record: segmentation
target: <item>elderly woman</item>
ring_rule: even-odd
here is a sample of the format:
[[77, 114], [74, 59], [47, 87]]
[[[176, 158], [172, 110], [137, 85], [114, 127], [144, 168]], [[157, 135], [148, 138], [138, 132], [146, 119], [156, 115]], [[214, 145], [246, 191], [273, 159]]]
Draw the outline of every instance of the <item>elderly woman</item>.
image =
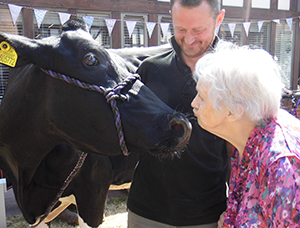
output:
[[192, 103], [199, 125], [208, 131], [228, 141], [236, 148], [232, 155], [232, 169], [230, 181], [227, 209], [220, 220], [223, 227], [300, 227], [300, 121], [285, 111], [280, 109], [280, 103], [282, 87], [281, 79], [281, 72], [278, 66], [271, 56], [264, 50], [251, 50], [244, 47], [218, 48], [216, 51], [201, 58], [196, 65], [195, 75], [198, 93]]

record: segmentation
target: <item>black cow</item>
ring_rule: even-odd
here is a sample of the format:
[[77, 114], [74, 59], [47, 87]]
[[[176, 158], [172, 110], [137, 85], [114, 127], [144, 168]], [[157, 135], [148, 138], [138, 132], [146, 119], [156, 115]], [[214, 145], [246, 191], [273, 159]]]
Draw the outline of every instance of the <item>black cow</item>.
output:
[[[53, 212], [54, 215], [50, 214], [45, 220], [45, 222], [49, 222], [57, 216], [60, 212], [66, 208], [72, 203], [77, 205], [80, 216], [85, 222], [91, 226], [97, 226], [102, 223], [106, 199], [110, 185], [112, 184], [119, 185], [130, 182], [133, 177], [135, 167], [138, 161], [139, 154], [135, 153], [132, 153], [128, 156], [104, 156], [96, 154], [88, 154], [88, 155], [83, 165], [68, 187], [66, 189], [63, 196], [67, 196], [74, 195], [76, 198], [76, 202], [70, 201], [60, 205], [63, 208], [57, 208], [58, 212]], [[36, 172], [34, 177], [35, 189], [42, 188], [37, 194], [45, 193], [48, 192], [48, 187], [57, 188], [57, 189], [61, 187], [64, 181], [78, 160], [80, 153], [79, 151], [66, 145], [59, 145], [46, 155]], [[37, 214], [37, 209], [39, 208], [30, 207], [31, 213]], [[44, 199], [36, 199], [36, 204], [42, 204]]]
[[[0, 33], [1, 48], [8, 52], [15, 50], [18, 56], [16, 66], [10, 70], [9, 81], [0, 108], [0, 166], [11, 181], [17, 202], [26, 221], [31, 224], [38, 224], [40, 218], [47, 210], [60, 191], [61, 185], [73, 168], [81, 151], [90, 153], [86, 160], [86, 167], [93, 166], [94, 169], [83, 167], [75, 177], [62, 196], [74, 195], [80, 216], [84, 223], [94, 227], [100, 225], [102, 218], [98, 209], [93, 207], [94, 196], [89, 195], [94, 188], [96, 193], [100, 193], [94, 177], [102, 175], [96, 167], [111, 165], [96, 158], [97, 154], [113, 156], [118, 155], [128, 150], [133, 153], [144, 151], [150, 152], [159, 151], [156, 155], [176, 154], [188, 141], [191, 131], [190, 123], [183, 115], [171, 109], [162, 102], [132, 74], [136, 69], [119, 56], [108, 50], [103, 49], [85, 30], [67, 30], [58, 36], [35, 40], [20, 36]], [[115, 127], [121, 119], [123, 130]], [[126, 143], [124, 148], [123, 136]], [[80, 186], [83, 182], [88, 185]], [[121, 117], [119, 121], [118, 109]], [[91, 173], [93, 178], [89, 180]], [[95, 220], [95, 216], [101, 218]]]
[[[131, 182], [133, 178], [135, 168], [139, 159], [139, 153], [132, 153], [127, 156], [122, 155], [116, 156], [106, 156], [95, 154], [88, 154], [83, 165], [68, 187], [66, 189], [63, 196], [68, 196], [73, 194], [79, 196], [77, 200], [79, 202], [81, 214], [89, 224], [96, 226], [102, 223], [106, 199], [110, 185], [120, 185]], [[80, 153], [79, 151], [66, 145], [58, 145], [49, 153], [48, 153], [39, 166], [34, 178], [35, 185], [44, 186], [43, 194], [48, 194], [46, 189], [50, 186], [56, 188], [60, 188], [68, 175], [78, 160]], [[66, 208], [71, 204], [77, 204], [71, 201], [62, 205], [62, 204], [43, 221], [49, 223], [54, 219]], [[78, 217], [75, 212], [68, 211], [64, 211], [67, 216], [63, 216], [69, 224], [78, 225]], [[7, 186], [10, 187], [11, 183], [10, 179], [5, 175]], [[31, 213], [36, 214], [35, 207], [30, 208]], [[40, 204], [38, 196], [36, 197], [36, 204]]]

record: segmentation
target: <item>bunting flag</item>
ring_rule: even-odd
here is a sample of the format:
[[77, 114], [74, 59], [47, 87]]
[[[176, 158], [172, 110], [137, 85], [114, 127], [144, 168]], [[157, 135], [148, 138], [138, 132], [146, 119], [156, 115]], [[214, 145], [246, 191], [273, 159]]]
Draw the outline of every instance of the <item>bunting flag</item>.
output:
[[[11, 16], [13, 25], [15, 25], [18, 18], [23, 7], [34, 10], [34, 12], [38, 28], [40, 28], [42, 22], [47, 12], [58, 13], [61, 25], [63, 24], [69, 19], [71, 15], [82, 17], [87, 24], [90, 30], [94, 20], [94, 16], [86, 16], [74, 14], [65, 13], [61, 12], [56, 12], [40, 9], [35, 9], [30, 7], [17, 5], [1, 2], [0, 1], [0, 5], [3, 4], [8, 6]], [[249, 30], [251, 23], [257, 23], [258, 27], [258, 32], [261, 32], [262, 27], [264, 22], [274, 22], [280, 25], [280, 20], [285, 20], [291, 30], [294, 18], [300, 19], [299, 15], [297, 17], [266, 20], [247, 22], [243, 23], [244, 28], [248, 37]], [[167, 34], [170, 23], [146, 22], [145, 21], [149, 37], [151, 38], [156, 24], [160, 24], [164, 39], [167, 35]], [[108, 31], [110, 37], [116, 21], [122, 21], [119, 19], [96, 17], [101, 20], [105, 20]], [[130, 21], [126, 21], [128, 32], [129, 30], [129, 36], [131, 37], [134, 29], [137, 22]], [[232, 37], [234, 36], [234, 32], [235, 30], [236, 24], [241, 24], [240, 22], [232, 23], [224, 23], [223, 21], [222, 25], [228, 24]], [[216, 34], [220, 31], [220, 25], [215, 31]], [[299, 25], [300, 27], [300, 22]]]
[[8, 4], [9, 8], [13, 23], [14, 26], [17, 20], [21, 10], [22, 10], [22, 6], [15, 5], [11, 4]]
[[170, 23], [160, 23], [161, 28], [163, 33], [163, 38], [164, 40], [167, 35], [168, 30]]
[[138, 22], [136, 21], [125, 21], [126, 23], [129, 34], [130, 39], [131, 37], [133, 32], [136, 24]]
[[228, 24], [232, 37], [233, 38], [236, 25], [236, 23], [228, 23]]
[[260, 21], [256, 22], [258, 23], [258, 32], [260, 32], [263, 25], [264, 21]]
[[117, 19], [109, 19], [105, 18], [106, 25], [109, 33], [109, 36], [111, 36], [112, 31], [114, 27], [116, 20]]
[[286, 21], [290, 29], [291, 30], [292, 30], [293, 18], [286, 18]]
[[89, 16], [84, 16], [82, 17], [85, 22], [87, 25], [90, 30], [92, 25], [93, 24], [94, 18], [95, 17]]
[[67, 20], [69, 20], [69, 19], [71, 15], [72, 14], [59, 12], [58, 15], [59, 13], [60, 22], [62, 26]]
[[149, 37], [150, 39], [151, 37], [156, 24], [155, 22], [147, 22], [146, 24]]
[[47, 10], [35, 9], [34, 8], [34, 12], [36, 19], [38, 28], [40, 28], [40, 26], [44, 18], [46, 13], [47, 13]]
[[247, 38], [248, 36], [250, 27], [251, 23], [252, 22], [244, 22], [243, 25], [244, 29], [246, 33]]

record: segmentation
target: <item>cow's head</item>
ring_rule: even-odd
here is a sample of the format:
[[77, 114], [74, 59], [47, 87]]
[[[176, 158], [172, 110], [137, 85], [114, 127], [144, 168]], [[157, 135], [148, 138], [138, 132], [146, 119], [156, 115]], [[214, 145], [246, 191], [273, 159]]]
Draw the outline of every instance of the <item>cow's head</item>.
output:
[[[133, 74], [133, 69], [121, 57], [106, 50], [97, 42], [90, 35], [84, 28], [76, 25], [72, 29], [68, 24], [60, 35], [41, 39], [31, 39], [21, 36], [0, 33], [0, 42], [4, 41], [13, 47], [18, 55], [18, 60], [16, 65], [11, 71], [9, 82], [2, 104], [2, 112], [9, 108], [9, 116], [13, 116], [15, 123], [23, 126], [24, 133], [33, 137], [42, 137], [36, 133], [54, 138], [51, 143], [55, 144], [55, 141], [68, 144], [80, 150], [110, 155], [116, 155], [121, 153], [116, 130], [113, 111], [103, 94], [78, 87], [60, 80], [52, 78], [40, 69], [50, 70], [88, 84], [100, 86], [107, 89], [115, 87]], [[129, 152], [157, 151], [163, 154], [180, 150], [188, 141], [191, 131], [191, 125], [183, 115], [174, 111], [157, 98], [140, 80], [135, 80], [123, 88], [121, 93], [127, 97], [126, 101], [116, 100], [120, 113], [125, 139]], [[29, 131], [24, 126], [31, 127]], [[19, 106], [11, 109], [12, 105]]]

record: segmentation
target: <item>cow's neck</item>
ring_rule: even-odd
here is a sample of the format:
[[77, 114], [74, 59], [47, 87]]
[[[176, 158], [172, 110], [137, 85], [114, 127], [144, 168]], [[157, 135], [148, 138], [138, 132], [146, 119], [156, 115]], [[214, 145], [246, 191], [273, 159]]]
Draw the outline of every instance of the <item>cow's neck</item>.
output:
[[41, 75], [35, 76], [36, 72], [37, 68], [30, 64], [24, 67], [11, 70], [8, 84], [3, 101], [0, 107], [0, 139], [1, 155], [11, 163], [10, 165], [15, 176], [18, 180], [19, 169], [23, 169], [27, 176], [25, 182], [29, 181], [37, 167], [34, 166], [34, 164], [38, 165], [44, 156], [43, 151], [47, 150], [51, 142], [47, 142], [43, 130], [43, 125], [46, 127], [44, 116], [44, 111], [41, 107], [45, 89], [40, 86], [44, 84], [40, 80], [44, 80]]

